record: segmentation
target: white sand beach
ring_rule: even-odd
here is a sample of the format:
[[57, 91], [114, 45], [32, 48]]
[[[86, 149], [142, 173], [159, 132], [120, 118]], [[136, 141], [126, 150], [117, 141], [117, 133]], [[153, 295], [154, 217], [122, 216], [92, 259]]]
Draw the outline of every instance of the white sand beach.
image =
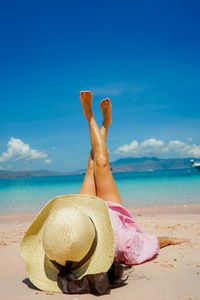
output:
[[[101, 296], [101, 299], [135, 299], [172, 300], [174, 299], [179, 300], [186, 299], [196, 300], [200, 299], [200, 206], [196, 205], [194, 206], [182, 207], [150, 208], [131, 211], [134, 217], [146, 233], [153, 233], [159, 236], [172, 236], [177, 237], [190, 238], [191, 242], [179, 245], [166, 247], [160, 250], [159, 255], [153, 260], [140, 265], [133, 266], [126, 285], [123, 287], [112, 290], [110, 295]], [[37, 289], [33, 286], [27, 277], [25, 269], [25, 265], [19, 253], [19, 248], [20, 242], [24, 233], [33, 219], [35, 215], [14, 215], [12, 216], [0, 216], [0, 287], [2, 299], [31, 299], [59, 299], [71, 299], [75, 300], [82, 299], [95, 299], [97, 296], [89, 295], [68, 295], [44, 292]]]

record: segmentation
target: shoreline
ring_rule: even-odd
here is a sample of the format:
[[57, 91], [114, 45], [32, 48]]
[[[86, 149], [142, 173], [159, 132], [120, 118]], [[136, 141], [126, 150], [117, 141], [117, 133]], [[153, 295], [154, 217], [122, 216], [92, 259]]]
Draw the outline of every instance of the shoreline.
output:
[[[128, 211], [134, 216], [132, 217], [141, 216], [164, 215], [187, 215], [200, 214], [200, 204], [181, 205], [177, 204], [179, 205], [158, 206], [151, 206], [132, 208], [128, 207], [128, 208], [125, 206]], [[13, 213], [4, 214], [0, 215], [0, 223], [3, 223], [17, 221], [26, 221], [28, 222], [32, 220], [36, 217], [39, 212], [38, 210], [38, 213], [25, 213], [21, 214], [13, 212]]]
[[140, 207], [132, 209], [133, 208], [128, 208], [128, 209], [133, 215], [134, 216], [139, 214], [147, 216], [150, 215], [174, 215], [179, 214], [183, 215], [190, 214], [200, 214], [200, 204], [188, 204], [190, 205], [184, 204], [181, 205], [179, 204], [175, 205], [161, 206], [152, 206]]

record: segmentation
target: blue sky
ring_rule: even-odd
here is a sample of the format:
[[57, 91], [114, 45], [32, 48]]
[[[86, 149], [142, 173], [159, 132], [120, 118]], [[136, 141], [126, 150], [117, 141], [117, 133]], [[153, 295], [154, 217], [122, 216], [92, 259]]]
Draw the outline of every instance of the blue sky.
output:
[[90, 90], [94, 93], [93, 110], [100, 127], [102, 119], [98, 101], [106, 97], [111, 98], [113, 123], [109, 130], [108, 145], [111, 160], [128, 156], [189, 157], [200, 157], [200, 105], [199, 101], [200, 87], [200, 39], [199, 35], [200, 21], [200, 1], [62, 1], [53, 1], [2, 1], [0, 12], [0, 37], [1, 41], [0, 52], [0, 168], [13, 170], [26, 169], [46, 169], [60, 171], [69, 171], [79, 169], [86, 166], [90, 149], [88, 127], [81, 111], [79, 96], [81, 90]]

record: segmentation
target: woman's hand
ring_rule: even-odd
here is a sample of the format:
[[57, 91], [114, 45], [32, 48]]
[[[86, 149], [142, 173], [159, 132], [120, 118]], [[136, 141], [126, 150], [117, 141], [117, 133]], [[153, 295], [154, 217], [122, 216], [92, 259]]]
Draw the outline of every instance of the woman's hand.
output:
[[175, 245], [187, 242], [191, 242], [190, 241], [189, 239], [178, 238], [168, 237], [158, 237], [159, 245], [160, 248], [162, 248], [169, 245]]

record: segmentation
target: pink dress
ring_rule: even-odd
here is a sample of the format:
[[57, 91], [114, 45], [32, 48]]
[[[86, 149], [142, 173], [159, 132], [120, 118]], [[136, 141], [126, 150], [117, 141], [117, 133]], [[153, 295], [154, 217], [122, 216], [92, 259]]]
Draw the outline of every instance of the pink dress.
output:
[[107, 202], [114, 232], [115, 240], [115, 261], [121, 262], [132, 265], [136, 264], [140, 264], [147, 260], [151, 259], [158, 253], [159, 249], [159, 244], [158, 240], [156, 236], [151, 234], [145, 234], [140, 228], [126, 209], [120, 205], [112, 202]]

